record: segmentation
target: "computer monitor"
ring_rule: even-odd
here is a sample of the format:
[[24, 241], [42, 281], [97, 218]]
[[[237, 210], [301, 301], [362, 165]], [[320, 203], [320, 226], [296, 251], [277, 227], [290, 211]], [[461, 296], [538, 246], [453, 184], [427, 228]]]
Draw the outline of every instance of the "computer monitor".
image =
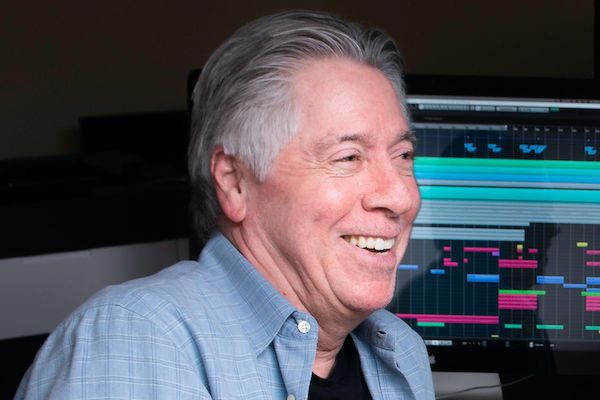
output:
[[600, 83], [594, 81], [407, 76], [407, 101], [417, 138], [415, 172], [420, 188], [422, 204], [412, 232], [412, 239], [397, 272], [396, 293], [388, 308], [415, 329], [425, 339], [434, 371], [477, 371], [564, 374], [600, 374], [600, 311]]

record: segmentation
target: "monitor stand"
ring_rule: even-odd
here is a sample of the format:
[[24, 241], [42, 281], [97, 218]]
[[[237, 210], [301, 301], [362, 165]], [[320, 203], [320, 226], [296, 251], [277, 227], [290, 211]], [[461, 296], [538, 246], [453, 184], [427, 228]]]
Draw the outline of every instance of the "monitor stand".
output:
[[[441, 397], [445, 399], [463, 399], [467, 400], [471, 399], [484, 400], [503, 400], [500, 378], [497, 373], [448, 372], [434, 371], [433, 376], [436, 398]], [[479, 387], [479, 389], [462, 392], [463, 390], [472, 388]], [[456, 396], [446, 397], [454, 393], [456, 393]]]

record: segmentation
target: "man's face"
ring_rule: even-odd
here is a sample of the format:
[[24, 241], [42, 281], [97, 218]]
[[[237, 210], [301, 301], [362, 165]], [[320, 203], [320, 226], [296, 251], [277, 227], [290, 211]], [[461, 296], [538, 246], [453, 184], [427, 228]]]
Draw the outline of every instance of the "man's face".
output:
[[419, 193], [413, 173], [413, 149], [407, 124], [392, 86], [382, 73], [374, 69], [351, 61], [330, 59], [314, 61], [294, 76], [294, 94], [299, 118], [297, 135], [280, 152], [264, 182], [253, 182], [250, 186], [247, 219], [242, 230], [252, 252], [251, 260], [259, 265], [277, 268], [270, 280], [284, 279], [293, 293], [282, 291], [294, 302], [297, 298], [305, 309], [317, 316], [325, 312], [364, 313], [383, 307], [390, 301], [394, 289], [396, 268], [402, 258], [419, 205]]

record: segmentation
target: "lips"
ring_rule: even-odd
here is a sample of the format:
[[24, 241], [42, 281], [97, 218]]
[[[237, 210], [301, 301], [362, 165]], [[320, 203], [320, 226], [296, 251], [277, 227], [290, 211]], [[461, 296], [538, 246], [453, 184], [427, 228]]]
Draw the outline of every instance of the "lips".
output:
[[390, 239], [388, 238], [372, 236], [352, 235], [347, 235], [342, 238], [349, 243], [362, 249], [366, 249], [372, 251], [385, 252], [389, 250], [394, 246], [395, 241], [394, 237]]

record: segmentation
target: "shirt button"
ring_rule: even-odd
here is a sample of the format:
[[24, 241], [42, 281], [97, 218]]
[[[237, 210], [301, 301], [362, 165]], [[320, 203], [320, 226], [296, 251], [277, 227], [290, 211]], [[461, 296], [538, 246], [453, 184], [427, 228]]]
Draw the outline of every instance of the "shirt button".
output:
[[297, 398], [292, 394], [290, 394], [287, 396], [287, 400], [294, 400]]
[[[301, 320], [300, 322], [299, 320], [297, 327], [300, 332], [304, 334], [308, 333], [310, 331], [311, 327], [309, 322], [305, 320]], [[288, 395], [288, 400], [290, 400], [290, 399]]]

